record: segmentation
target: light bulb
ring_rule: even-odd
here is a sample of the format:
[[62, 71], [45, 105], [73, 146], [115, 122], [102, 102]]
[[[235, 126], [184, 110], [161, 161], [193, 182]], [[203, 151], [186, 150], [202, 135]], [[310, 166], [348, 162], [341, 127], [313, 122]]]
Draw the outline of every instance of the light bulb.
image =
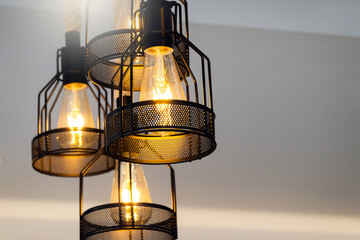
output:
[[133, 26], [133, 29], [138, 30], [139, 30], [140, 26], [139, 16], [137, 15], [133, 18], [135, 19], [134, 24], [132, 27], [132, 23], [131, 16], [128, 20], [129, 28], [130, 30]]
[[60, 112], [57, 128], [70, 128], [70, 135], [66, 134], [57, 134], [57, 141], [62, 148], [88, 148], [92, 146], [95, 140], [94, 138], [88, 137], [84, 134], [82, 130], [84, 127], [93, 128], [95, 127], [94, 121], [92, 115], [86, 91], [87, 85], [83, 83], [69, 83], [64, 86], [64, 93], [62, 102]]
[[[130, 56], [123, 60], [121, 57], [126, 49], [132, 44], [135, 36], [138, 34], [137, 41], [140, 41], [139, 33], [140, 23], [140, 19], [139, 14], [134, 14], [139, 10], [142, 0], [113, 0], [114, 4], [114, 26], [116, 30], [121, 30], [121, 46], [119, 50], [117, 50], [121, 52], [121, 56], [109, 61], [114, 63], [117, 65], [124, 64], [123, 72], [124, 76], [123, 83], [123, 88], [129, 90], [131, 80], [133, 81], [134, 89], [139, 90], [143, 75], [143, 62], [144, 60], [142, 54], [137, 54], [133, 59], [133, 67], [134, 73], [132, 79], [130, 79], [130, 74], [129, 67], [131, 60]], [[133, 31], [129, 30], [132, 29]]]
[[[132, 25], [131, 20], [132, 16], [134, 16], [135, 11], [137, 11], [140, 7], [141, 0], [113, 0], [114, 2], [114, 19], [115, 29], [131, 29], [131, 25]], [[137, 16], [136, 22], [136, 26], [132, 26], [134, 27], [134, 29], [138, 29], [139, 24], [138, 22], [138, 18]], [[133, 5], [132, 7], [130, 6]]]
[[[120, 193], [120, 203], [152, 203], [151, 199], [145, 176], [144, 175], [141, 165], [137, 164], [127, 163], [121, 162], [120, 173], [120, 187], [118, 184], [118, 165], [116, 165], [111, 196], [111, 203], [119, 203], [119, 191]], [[120, 215], [123, 224], [127, 225], [131, 225], [133, 219], [136, 224], [141, 225], [145, 224], [150, 218], [152, 213], [152, 209], [148, 207], [144, 207], [134, 206], [128, 205], [130, 206], [121, 207], [121, 214], [115, 209], [111, 210], [111, 216], [115, 223], [119, 224]], [[130, 167], [131, 169], [131, 181], [130, 178]]]
[[[144, 78], [141, 86], [140, 101], [151, 100], [170, 100], [174, 99], [181, 100], [186, 100], [184, 92], [182, 87], [173, 55], [173, 48], [162, 46], [157, 46], [155, 47], [151, 47], [145, 50], [145, 55]], [[162, 103], [160, 104], [156, 104], [156, 108], [160, 117], [149, 119], [145, 119], [159, 126], [172, 126], [171, 108], [171, 104]], [[170, 135], [173, 133], [157, 132], [153, 132], [152, 134], [164, 136]]]

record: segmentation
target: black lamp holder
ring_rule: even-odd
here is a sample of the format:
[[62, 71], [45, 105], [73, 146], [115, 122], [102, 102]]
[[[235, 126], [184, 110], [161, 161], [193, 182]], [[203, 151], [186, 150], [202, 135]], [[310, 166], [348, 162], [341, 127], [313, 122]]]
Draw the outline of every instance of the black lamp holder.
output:
[[85, 47], [80, 47], [80, 33], [77, 31], [68, 31], [65, 35], [66, 46], [61, 49], [62, 58], [61, 59], [61, 66], [63, 74], [63, 79], [64, 85], [75, 82], [80, 83], [85, 83], [87, 82], [85, 66]]
[[144, 9], [143, 14], [143, 22], [144, 24], [143, 29], [144, 33], [149, 33], [148, 37], [144, 41], [144, 49], [155, 46], [165, 46], [172, 47], [172, 36], [171, 32], [173, 31], [173, 24], [172, 7], [174, 6], [174, 2], [170, 2], [163, 0], [150, 0]]

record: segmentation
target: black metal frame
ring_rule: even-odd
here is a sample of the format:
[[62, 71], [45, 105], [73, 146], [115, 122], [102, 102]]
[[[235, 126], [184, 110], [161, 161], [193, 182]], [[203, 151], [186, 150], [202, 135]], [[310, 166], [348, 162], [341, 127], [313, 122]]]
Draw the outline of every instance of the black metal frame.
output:
[[[127, 232], [132, 240], [154, 239], [172, 240], [177, 238], [177, 217], [175, 173], [170, 163], [175, 163], [195, 160], [207, 156], [215, 150], [216, 146], [214, 130], [214, 119], [210, 59], [189, 40], [187, 0], [178, 0], [170, 2], [163, 0], [149, 0], [140, 4], [140, 9], [131, 14], [132, 18], [140, 16], [140, 30], [124, 29], [104, 33], [88, 41], [89, 0], [87, 5], [86, 24], [86, 45], [85, 49], [72, 45], [74, 51], [69, 51], [68, 46], [57, 51], [57, 70], [55, 75], [38, 94], [38, 134], [32, 141], [32, 165], [35, 170], [48, 175], [67, 177], [79, 177], [80, 183], [79, 197], [80, 239], [85, 240], [103, 239], [104, 234], [116, 232]], [[84, 177], [104, 173], [113, 170], [116, 162], [112, 157], [118, 159], [118, 185], [120, 189], [120, 160], [134, 163], [157, 164], [167, 164], [170, 170], [172, 208], [152, 203], [121, 203], [120, 199], [121, 191], [118, 192], [118, 202], [93, 207], [83, 212]], [[70, 134], [71, 128], [51, 128], [51, 117], [64, 85], [75, 81], [86, 84], [97, 103], [97, 128], [82, 128], [82, 132], [93, 135], [97, 142], [93, 147], [79, 148], [65, 148], [53, 145], [56, 134]], [[144, 55], [144, 48], [158, 41], [175, 49], [173, 53], [181, 79], [186, 89], [186, 100], [157, 100], [134, 102], [134, 92], [140, 91], [139, 82], [135, 84], [136, 68], [143, 68], [142, 64], [134, 65], [134, 59]], [[165, 4], [168, 10], [167, 14], [169, 29], [146, 29], [142, 26], [144, 15], [151, 18], [151, 11], [146, 13], [148, 6], [153, 3]], [[175, 124], [162, 125], [147, 122], [140, 119], [148, 114], [153, 115], [160, 114], [153, 110], [157, 104], [168, 105]], [[52, 167], [52, 162], [55, 158], [66, 161], [68, 157], [86, 159], [71, 173], [58, 171]], [[194, 51], [201, 61], [201, 82], [198, 81], [190, 67], [189, 50]], [[129, 44], [122, 48], [101, 51], [102, 43], [117, 44], [124, 36], [130, 40]], [[151, 209], [151, 216], [144, 222], [136, 221], [134, 212], [140, 209]], [[140, 151], [140, 145], [144, 145], [155, 157], [136, 158]], [[176, 146], [180, 138], [182, 151], [175, 155], [171, 149], [167, 152], [160, 152], [168, 146]], [[177, 132], [176, 135], [163, 137], [148, 135], [152, 132]], [[86, 53], [88, 78], [82, 68], [82, 57], [76, 54]], [[123, 219], [122, 211], [131, 208], [131, 221]], [[119, 90], [118, 106], [115, 107], [114, 90]], [[118, 222], [111, 220], [111, 210], [118, 214]], [[132, 198], [132, 177], [130, 164], [130, 194]], [[123, 96], [123, 91], [130, 91], [130, 97]], [[109, 101], [106, 87], [110, 88], [111, 96]], [[105, 80], [105, 74], [110, 75], [110, 83]], [[192, 86], [188, 82], [187, 78], [191, 78]], [[132, 2], [131, 13], [133, 12], [133, 0], [128, 0]], [[69, 59], [74, 62], [69, 63], [64, 60]], [[102, 126], [105, 119], [107, 126]], [[186, 21], [183, 27], [183, 16]], [[201, 90], [197, 84], [201, 84]], [[103, 135], [106, 128], [106, 136]]]
[[[127, 48], [119, 52], [104, 52], [99, 48], [101, 41], [109, 43], [108, 49], [115, 49], [117, 42], [108, 40], [126, 30], [116, 30], [99, 35], [86, 44], [88, 54], [87, 65], [90, 80], [104, 87], [111, 87], [111, 111], [106, 120], [106, 151], [115, 158], [130, 162], [148, 164], [168, 164], [195, 160], [207, 156], [216, 149], [215, 134], [215, 115], [213, 111], [213, 103], [210, 59], [188, 39], [188, 17], [187, 2], [183, 0], [169, 2], [162, 0], [152, 0], [146, 2], [142, 2], [139, 10], [134, 13], [133, 18], [139, 15], [140, 23], [140, 30], [129, 29], [131, 41]], [[173, 110], [172, 104], [176, 103], [181, 109], [192, 108], [191, 112], [182, 112], [189, 121], [186, 125], [182, 121], [179, 125], [163, 126], [146, 126], [141, 129], [137, 118], [142, 117], [134, 110], [139, 104], [156, 114], [151, 108], [155, 104], [162, 101], [147, 101], [148, 105], [144, 102], [134, 102], [134, 93], [140, 89], [134, 86], [134, 73], [136, 67], [133, 60], [139, 55], [144, 55], [144, 48], [150, 37], [167, 35], [171, 40], [171, 46], [174, 50], [173, 54], [176, 61], [180, 77], [185, 86], [186, 101], [172, 100], [165, 102]], [[145, 133], [155, 131], [171, 131], [175, 129], [180, 129], [184, 139], [189, 139], [189, 144], [195, 145], [197, 149], [195, 153], [189, 146], [189, 151], [178, 156], [165, 156], [155, 149], [154, 153], [158, 157], [136, 157], [140, 144], [134, 140], [130, 143], [125, 143], [124, 138], [130, 135], [138, 138], [140, 133]], [[144, 29], [143, 23], [148, 4], [155, 3], [171, 5], [173, 29]], [[193, 51], [200, 59], [201, 69], [201, 81], [198, 81], [189, 65], [189, 50]], [[101, 68], [99, 76], [102, 77], [107, 70], [103, 66], [111, 66], [116, 67], [116, 71], [108, 73], [107, 77], [112, 76], [110, 84], [95, 76], [94, 69]], [[119, 90], [119, 100], [123, 99], [123, 90], [129, 90], [130, 97], [128, 102], [118, 101], [117, 109], [115, 109], [114, 90]], [[135, 148], [129, 158], [123, 156], [123, 149]], [[134, 125], [129, 128], [124, 129], [123, 124], [125, 118]], [[185, 16], [185, 37], [183, 33], [183, 25], [182, 21], [183, 11]], [[167, 145], [175, 145], [170, 137]], [[187, 78], [192, 79], [192, 87]], [[177, 118], [181, 120], [182, 116], [178, 114]], [[149, 141], [149, 137], [144, 137], [145, 141]], [[129, 78], [131, 82], [124, 84]], [[176, 115], [175, 110], [170, 115]], [[200, 124], [194, 126], [195, 121]], [[115, 65], [114, 58], [118, 61]]]
[[[111, 203], [93, 207], [83, 212], [83, 206], [84, 178], [91, 169], [96, 163], [105, 150], [104, 148], [101, 148], [94, 157], [83, 169], [80, 174], [79, 203], [80, 227], [80, 240], [93, 239], [103, 239], [95, 237], [100, 234], [117, 231], [141, 231], [141, 238], [133, 238], [135, 239], [144, 240], [144, 232], [147, 231], [151, 234], [165, 234], [168, 239], [177, 239], [177, 219], [176, 215], [177, 211], [176, 196], [175, 171], [169, 164], [171, 183], [171, 196], [172, 208], [157, 204], [151, 203], [124, 203], [120, 202], [121, 191], [118, 192], [118, 203]], [[134, 209], [136, 208], [148, 208], [152, 211], [157, 211], [157, 213], [165, 213], [165, 219], [158, 219], [149, 223], [142, 223], [142, 224], [135, 222]], [[123, 222], [121, 215], [124, 208], [130, 208], [131, 210], [131, 222]], [[118, 215], [119, 213], [119, 222], [110, 224], [109, 221], [109, 212], [114, 209]], [[120, 181], [120, 174], [121, 170], [120, 165], [121, 161], [117, 160], [118, 168], [118, 188], [120, 189], [121, 182]], [[132, 198], [132, 183], [131, 164], [129, 164], [130, 178], [130, 195]], [[101, 211], [107, 211], [107, 214], [101, 214]], [[90, 216], [89, 220], [86, 219]]]
[[[79, 48], [71, 46], [71, 48], [65, 47], [57, 50], [56, 67], [56, 74], [41, 90], [38, 95], [38, 109], [37, 113], [38, 129], [38, 135], [32, 141], [32, 165], [35, 170], [41, 173], [54, 176], [69, 177], [78, 177], [81, 170], [98, 150], [105, 144], [103, 122], [110, 108], [108, 101], [108, 93], [103, 87], [97, 86], [87, 79], [86, 75], [81, 76], [81, 71], [71, 76], [73, 70], [67, 68], [63, 70], [64, 66], [72, 66], [72, 64], [66, 64], [63, 54], [67, 56], [66, 61], [73, 56], [69, 53], [74, 47], [77, 51], [76, 61], [84, 61], [84, 48]], [[73, 81], [80, 74], [79, 82], [86, 84], [89, 90], [97, 103], [97, 128], [83, 128], [81, 131], [88, 136], [96, 139], [95, 143], [89, 148], [63, 148], [54, 141], [59, 134], [66, 136], [71, 134], [71, 128], [55, 128], [51, 126], [53, 110], [57, 104], [63, 90], [63, 86], [68, 83]], [[110, 171], [114, 168], [114, 160], [110, 157], [104, 154], [102, 158], [104, 161], [92, 172], [88, 175], [95, 175]], [[70, 162], [74, 163], [74, 156], [78, 159], [78, 169], [72, 169], [70, 173], [68, 170], [61, 169], [63, 165], [69, 164], [70, 157], [73, 157]], [[69, 76], [66, 81], [63, 79], [65, 74]], [[79, 66], [84, 65], [80, 63]]]
[[[142, 15], [147, 3], [143, 0], [140, 5], [140, 9], [136, 11], [132, 16], [132, 20], [138, 15], [140, 19], [140, 24], [139, 29], [134, 29], [132, 24], [131, 29], [123, 29], [115, 30], [103, 33], [95, 37], [89, 41], [88, 37], [89, 27], [89, 12], [91, 1], [88, 1], [86, 13], [86, 26], [85, 30], [86, 38], [87, 60], [87, 69], [90, 80], [103, 87], [120, 90], [139, 91], [140, 87], [135, 87], [134, 78], [134, 67], [143, 67], [143, 65], [134, 65], [133, 60], [137, 56], [144, 56], [144, 42], [142, 41], [140, 46], [134, 49], [133, 43], [137, 41], [140, 36], [144, 35], [144, 30], [142, 24]], [[189, 38], [188, 21], [188, 10], [186, 0], [175, 0], [170, 3], [174, 9], [173, 18], [174, 33], [169, 33], [172, 37], [173, 42], [176, 47], [174, 54], [178, 64], [182, 79], [187, 83], [186, 78], [189, 73], [187, 67], [189, 64], [189, 46], [183, 41], [177, 37], [175, 33], [179, 33], [187, 39]], [[117, 78], [121, 79], [130, 75], [131, 82], [126, 86], [117, 81]], [[125, 40], [128, 40], [128, 46], [119, 46], [119, 43]], [[131, 12], [133, 12], [133, 0], [127, 0], [131, 2]], [[133, 53], [131, 59], [128, 53], [136, 50], [136, 53]], [[112, 100], [111, 106], [112, 111], [115, 107]], [[94, 73], [94, 68], [102, 75]], [[105, 49], [101, 49], [105, 45], [109, 46]], [[185, 26], [183, 26], [183, 19], [184, 17]], [[114, 95], [112, 90], [112, 99]], [[119, 88], [120, 84], [123, 87]]]

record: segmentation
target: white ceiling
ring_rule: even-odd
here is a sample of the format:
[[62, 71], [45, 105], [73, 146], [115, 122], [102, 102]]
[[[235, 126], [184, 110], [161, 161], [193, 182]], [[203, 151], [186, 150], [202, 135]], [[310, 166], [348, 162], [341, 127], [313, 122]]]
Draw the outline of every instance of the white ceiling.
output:
[[[360, 37], [360, 1], [356, 0], [255, 0], [188, 0], [190, 16], [190, 21], [200, 23], [235, 26], [254, 28], [278, 30], [313, 33]], [[64, 0], [0, 0], [0, 6], [37, 9], [63, 11], [64, 7]], [[86, 0], [77, 0], [84, 2]]]

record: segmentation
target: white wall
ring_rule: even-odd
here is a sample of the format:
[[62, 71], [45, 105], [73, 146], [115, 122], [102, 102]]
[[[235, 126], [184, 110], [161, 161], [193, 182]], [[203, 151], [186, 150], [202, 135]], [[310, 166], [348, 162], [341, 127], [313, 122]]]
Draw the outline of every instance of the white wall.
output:
[[[334, 35], [360, 37], [360, 19], [359, 15], [360, 7], [360, 1], [356, 0], [273, 0], [220, 0], [191, 0], [188, 1], [190, 18], [192, 22], [228, 26], [233, 26], [262, 29], [280, 30], [300, 32], [329, 34]], [[64, 0], [4, 0], [0, 0], [0, 6], [7, 7], [18, 7], [30, 9], [39, 9], [46, 10], [63, 11], [65, 7]], [[104, 0], [100, 1], [93, 1], [93, 3], [100, 2], [101, 9], [113, 0]], [[73, 0], [80, 2], [84, 5], [87, 0]], [[112, 12], [112, 4], [109, 5], [108, 11]]]
[[[191, 29], [191, 40], [212, 58], [218, 148], [214, 154], [205, 159], [191, 163], [176, 165], [179, 207], [179, 237], [184, 240], [197, 239], [245, 239], [250, 238], [255, 240], [290, 239], [344, 240], [359, 239], [360, 199], [360, 39], [354, 38], [204, 25], [192, 24]], [[78, 239], [78, 181], [40, 175], [31, 168], [30, 142], [36, 133], [36, 94], [55, 72], [55, 50], [64, 45], [62, 15], [57, 12], [0, 8], [0, 59], [1, 69], [0, 94], [0, 154], [5, 158], [0, 168], [0, 239]], [[98, 181], [99, 189], [103, 182]]]

